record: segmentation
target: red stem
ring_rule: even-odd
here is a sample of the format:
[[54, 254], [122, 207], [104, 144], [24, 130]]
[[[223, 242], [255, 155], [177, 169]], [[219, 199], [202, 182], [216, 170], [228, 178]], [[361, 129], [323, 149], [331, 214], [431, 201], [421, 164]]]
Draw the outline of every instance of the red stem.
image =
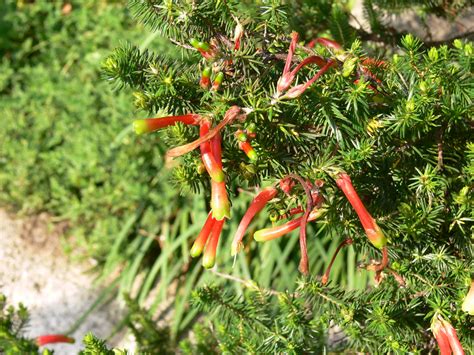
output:
[[335, 252], [321, 280], [322, 284], [324, 285], [327, 283], [331, 269], [336, 258], [338, 254], [343, 247], [347, 245], [351, 245], [353, 242], [354, 241], [350, 238], [347, 239], [340, 243]]

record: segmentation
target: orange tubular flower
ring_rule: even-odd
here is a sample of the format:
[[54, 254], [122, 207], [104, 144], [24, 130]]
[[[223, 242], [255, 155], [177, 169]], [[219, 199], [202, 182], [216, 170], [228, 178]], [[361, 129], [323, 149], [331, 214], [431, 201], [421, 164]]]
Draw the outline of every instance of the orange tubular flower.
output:
[[243, 141], [245, 142], [239, 142], [239, 147], [247, 156], [251, 161], [256, 161], [258, 158], [258, 156], [256, 152], [252, 146], [248, 141]]
[[214, 266], [216, 257], [217, 249], [218, 244], [220, 236], [225, 220], [223, 219], [214, 222], [213, 227], [212, 225], [211, 235], [207, 243], [205, 248], [203, 257], [202, 264], [205, 268], [211, 268]]
[[36, 338], [36, 342], [38, 346], [43, 346], [48, 344], [59, 343], [73, 343], [76, 341], [72, 338], [61, 334], [49, 334], [45, 335], [39, 336]]
[[[258, 242], [262, 242], [272, 240], [280, 237], [300, 227], [301, 223], [301, 219], [304, 217], [299, 217], [288, 222], [282, 225], [277, 226], [263, 229], [259, 230], [254, 233], [254, 239]], [[308, 221], [312, 221], [320, 217], [325, 211], [321, 209], [313, 209], [309, 216]]]
[[254, 198], [241, 221], [239, 225], [233, 240], [231, 250], [231, 254], [234, 255], [240, 251], [242, 247], [242, 240], [248, 227], [252, 220], [265, 206], [269, 201], [275, 197], [277, 193], [276, 189], [272, 187], [269, 187], [264, 189]]
[[373, 245], [381, 250], [388, 243], [385, 236], [373, 217], [370, 214], [365, 207], [353, 186], [350, 177], [345, 173], [340, 173], [336, 179], [336, 184], [343, 192], [357, 214], [365, 231], [368, 238]]
[[449, 322], [445, 320], [439, 315], [434, 317], [431, 325], [431, 329], [438, 343], [440, 350], [441, 355], [449, 355], [452, 353], [455, 355], [464, 355], [464, 351], [457, 336], [456, 330], [453, 327]]
[[440, 350], [440, 354], [443, 355], [451, 355], [451, 348], [445, 331], [444, 328], [439, 320], [437, 320], [431, 324], [431, 330], [438, 344], [438, 346]]
[[283, 74], [278, 81], [277, 86], [277, 94], [279, 97], [281, 93], [287, 90], [290, 86], [299, 70], [305, 66], [314, 63], [318, 65], [319, 67], [323, 67], [327, 63], [322, 57], [314, 55], [316, 56], [311, 56], [306, 58], [302, 61], [290, 72]]
[[139, 135], [145, 133], [153, 132], [166, 127], [176, 124], [177, 122], [181, 122], [187, 125], [195, 125], [199, 124], [199, 120], [200, 116], [196, 114], [189, 114], [185, 115], [177, 116], [172, 116], [160, 118], [137, 119], [133, 121], [133, 127], [135, 132]]
[[[211, 202], [212, 216], [218, 221], [222, 220], [225, 218], [230, 218], [230, 201], [229, 201], [225, 183], [225, 181], [219, 182], [211, 180]], [[213, 154], [218, 166], [222, 168], [221, 147], [221, 137], [219, 133], [212, 138], [210, 142], [212, 149], [212, 154]]]
[[212, 216], [212, 213], [209, 213], [204, 225], [202, 228], [200, 233], [196, 239], [191, 249], [190, 253], [192, 257], [198, 257], [202, 252], [211, 233], [212, 228], [214, 225], [216, 221]]
[[[208, 141], [200, 144], [201, 156], [204, 165], [206, 169], [212, 180], [219, 183], [224, 181], [224, 174], [221, 166], [218, 162], [211, 150], [211, 143]], [[209, 133], [210, 126], [210, 122], [207, 120], [202, 120], [200, 127], [200, 136], [202, 137]]]
[[288, 90], [288, 92], [281, 98], [284, 99], [293, 99], [298, 97], [306, 91], [315, 81], [319, 79], [319, 77], [327, 71], [327, 70], [336, 65], [336, 62], [333, 60], [329, 60], [313, 77], [305, 83], [303, 84], [298, 85]]

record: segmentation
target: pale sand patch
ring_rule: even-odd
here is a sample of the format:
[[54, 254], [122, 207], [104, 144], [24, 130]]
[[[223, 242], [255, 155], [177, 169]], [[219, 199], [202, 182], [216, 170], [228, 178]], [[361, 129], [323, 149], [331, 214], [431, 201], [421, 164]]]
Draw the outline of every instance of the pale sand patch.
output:
[[[29, 337], [34, 337], [42, 334], [66, 332], [74, 323], [94, 302], [101, 290], [93, 285], [93, 276], [85, 273], [93, 264], [84, 263], [71, 263], [61, 249], [60, 240], [63, 228], [56, 226], [53, 231], [50, 225], [48, 229], [47, 217], [43, 215], [34, 218], [22, 219], [15, 218], [0, 209], [0, 292], [6, 295], [8, 304], [15, 305], [21, 302], [30, 310], [31, 320], [25, 334]], [[114, 301], [94, 311], [72, 336], [76, 339], [76, 344], [69, 345], [63, 344], [53, 345], [49, 347], [55, 350], [55, 354], [76, 354], [82, 347], [82, 338], [89, 330], [101, 337], [106, 337], [120, 320], [124, 310], [123, 306], [118, 301]], [[121, 339], [114, 339], [116, 343]], [[129, 349], [131, 344], [126, 344]]]

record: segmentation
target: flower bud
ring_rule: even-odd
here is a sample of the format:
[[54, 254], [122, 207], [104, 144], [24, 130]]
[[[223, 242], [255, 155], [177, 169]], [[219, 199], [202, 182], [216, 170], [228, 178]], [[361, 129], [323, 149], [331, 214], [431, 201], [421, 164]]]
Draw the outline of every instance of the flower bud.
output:
[[[200, 147], [202, 160], [205, 167], [212, 180], [216, 182], [224, 182], [224, 174], [222, 168], [215, 158], [214, 154], [212, 152], [211, 148], [211, 144], [208, 140], [207, 142], [201, 143]], [[207, 120], [202, 120], [200, 128], [200, 136], [202, 137], [206, 135], [209, 131], [210, 127], [210, 122]]]
[[217, 91], [219, 88], [222, 82], [224, 77], [224, 73], [223, 72], [219, 72], [213, 82], [212, 89], [212, 90]]
[[251, 161], [255, 161], [258, 159], [258, 155], [252, 146], [248, 141], [244, 141], [246, 142], [239, 142], [239, 148], [244, 151], [244, 152]]
[[204, 89], [208, 89], [210, 85], [210, 81], [211, 69], [210, 67], [206, 67], [202, 72], [200, 82], [199, 81], [200, 86]]

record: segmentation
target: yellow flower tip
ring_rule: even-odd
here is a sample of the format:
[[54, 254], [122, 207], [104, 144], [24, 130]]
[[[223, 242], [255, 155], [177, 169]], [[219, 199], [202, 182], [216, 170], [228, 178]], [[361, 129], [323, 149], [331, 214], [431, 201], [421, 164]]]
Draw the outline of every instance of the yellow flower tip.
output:
[[206, 255], [206, 253], [203, 257], [202, 262], [203, 267], [207, 269], [208, 269], [212, 268], [215, 264], [215, 255]]
[[148, 126], [146, 120], [142, 119], [138, 119], [140, 120], [134, 120], [133, 123], [133, 128], [136, 134], [139, 135], [143, 134], [148, 132]]

